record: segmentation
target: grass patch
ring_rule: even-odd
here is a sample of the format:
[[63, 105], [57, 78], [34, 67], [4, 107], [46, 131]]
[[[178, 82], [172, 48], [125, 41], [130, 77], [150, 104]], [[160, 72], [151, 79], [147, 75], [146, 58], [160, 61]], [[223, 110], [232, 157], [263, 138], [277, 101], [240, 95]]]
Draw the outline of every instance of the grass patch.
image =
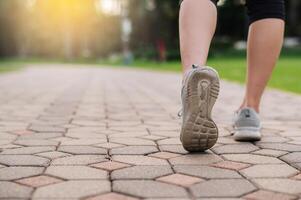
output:
[[[301, 72], [301, 58], [292, 56], [284, 56], [280, 58], [280, 59], [275, 70], [274, 70], [272, 78], [269, 83], [269, 87], [283, 90], [287, 91], [301, 94], [301, 80], [300, 76]], [[246, 62], [245, 58], [241, 57], [216, 57], [208, 59], [208, 65], [213, 66], [219, 71], [221, 78], [227, 80], [242, 83], [244, 83], [245, 79], [246, 69]], [[130, 67], [133, 67], [152, 70], [169, 71], [181, 72], [181, 63], [178, 61], [160, 63], [153, 61], [139, 60], [135, 60]], [[120, 66], [122, 62], [100, 62], [99, 64], [105, 65], [116, 66]]]
[[4, 73], [13, 71], [21, 69], [23, 65], [23, 63], [18, 61], [4, 61], [0, 60], [0, 73]]

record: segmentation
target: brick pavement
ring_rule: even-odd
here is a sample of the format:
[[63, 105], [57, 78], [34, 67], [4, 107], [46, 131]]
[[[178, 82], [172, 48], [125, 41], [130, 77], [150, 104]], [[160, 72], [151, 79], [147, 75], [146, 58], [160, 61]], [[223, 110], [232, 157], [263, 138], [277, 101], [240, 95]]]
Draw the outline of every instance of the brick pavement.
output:
[[220, 130], [220, 137], [217, 144], [212, 150], [199, 154], [187, 154], [180, 144], [179, 138], [180, 120], [177, 116], [177, 112], [180, 108], [180, 74], [162, 73], [128, 69], [84, 68], [63, 68], [58, 65], [39, 68], [33, 66], [23, 71], [0, 75], [0, 199], [30, 199], [43, 200], [50, 199], [129, 200], [146, 199], [151, 200], [224, 199], [282, 199], [286, 200], [301, 199], [301, 96], [269, 90], [264, 97], [262, 113], [263, 123], [263, 140], [255, 143], [237, 143], [231, 137], [231, 117], [243, 94], [242, 86], [222, 81], [220, 97], [214, 110], [214, 115]]

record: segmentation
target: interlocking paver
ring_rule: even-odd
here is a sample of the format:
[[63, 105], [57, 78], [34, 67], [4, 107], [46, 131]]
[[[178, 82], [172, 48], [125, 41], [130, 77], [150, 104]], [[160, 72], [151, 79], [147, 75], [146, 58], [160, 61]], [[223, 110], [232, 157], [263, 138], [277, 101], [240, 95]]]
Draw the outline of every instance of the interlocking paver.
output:
[[38, 175], [42, 173], [44, 169], [43, 167], [6, 167], [0, 169], [0, 180], [13, 180], [28, 177]]
[[70, 154], [57, 151], [49, 151], [51, 152], [47, 152], [35, 154], [41, 157], [50, 158], [48, 159], [53, 159], [62, 157], [69, 156]]
[[294, 196], [286, 194], [277, 193], [263, 190], [260, 190], [253, 193], [249, 194], [243, 197], [248, 200], [265, 200], [269, 199], [274, 200], [292, 200], [296, 199], [296, 196]]
[[114, 143], [108, 142], [106, 143], [104, 143], [95, 145], [93, 146], [103, 147], [101, 148], [111, 149], [121, 147], [125, 145], [123, 145]]
[[80, 180], [75, 180], [73, 181], [67, 181], [42, 187], [38, 188], [33, 194], [33, 198], [48, 199], [60, 199], [73, 198], [81, 198], [85, 197], [109, 192], [110, 190], [110, 182], [108, 181], [102, 181], [84, 180], [78, 181]]
[[203, 181], [202, 179], [195, 177], [185, 175], [181, 174], [173, 174], [171, 175], [170, 175], [158, 178], [157, 181], [159, 181], [172, 184], [181, 186], [186, 187], [188, 187], [192, 185]]
[[157, 197], [186, 197], [187, 195], [186, 191], [182, 188], [181, 187], [165, 183], [158, 182], [150, 180], [123, 180], [113, 181], [113, 191], [119, 192], [136, 196], [144, 198]]
[[249, 193], [255, 190], [256, 189], [249, 181], [242, 179], [231, 179], [213, 180], [215, 179], [203, 182], [202, 182], [191, 187], [192, 192], [195, 196], [200, 197], [238, 197], [245, 194]]
[[3, 164], [11, 166], [47, 166], [50, 162], [48, 159], [36, 156], [30, 155], [0, 155], [0, 163]]
[[220, 146], [216, 147], [212, 149], [215, 153], [219, 154], [234, 153], [248, 153], [259, 149], [258, 147], [252, 144], [248, 143], [243, 143], [241, 144], [232, 144]]
[[80, 145], [78, 146], [86, 145], [93, 145], [106, 142], [106, 139], [95, 138], [91, 139], [92, 138], [88, 139], [85, 139], [87, 138], [83, 139], [82, 138], [80, 139], [75, 139], [63, 141], [62, 140], [61, 145]]
[[24, 147], [11, 149], [7, 149], [1, 152], [0, 154], [13, 154], [11, 155], [22, 154], [24, 155], [29, 154], [27, 155], [33, 154], [47, 152], [55, 150], [55, 147], [53, 146], [42, 146], [40, 147]]
[[233, 140], [231, 122], [233, 112], [239, 103], [244, 88], [236, 84], [221, 81], [222, 88], [220, 96], [213, 111], [213, 116], [219, 128], [219, 139], [214, 148], [204, 153], [191, 154], [183, 148], [179, 139], [181, 120], [176, 115], [181, 106], [180, 98], [181, 78], [179, 74], [138, 71], [127, 68], [122, 69], [96, 68], [54, 68], [50, 66], [41, 68], [28, 68], [23, 71], [0, 76], [0, 95], [0, 114], [0, 199], [69, 200], [87, 199], [150, 200], [201, 200], [284, 199], [296, 199], [301, 197], [300, 175], [301, 171], [300, 149], [301, 139], [301, 97], [293, 94], [267, 90], [263, 103], [261, 115], [263, 140], [252, 143], [242, 143]]
[[287, 162], [292, 163], [300, 163], [301, 161], [301, 152], [294, 152], [289, 154], [288, 154], [281, 157], [281, 159]]
[[31, 194], [33, 190], [32, 188], [25, 186], [20, 185], [12, 182], [2, 181], [0, 181], [0, 198], [7, 199], [16, 198], [30, 198]]
[[205, 153], [203, 154], [195, 154], [185, 155], [173, 158], [170, 159], [170, 162], [175, 165], [205, 165], [215, 163], [223, 160], [218, 156], [214, 154], [210, 153]]
[[152, 141], [146, 139], [134, 138], [126, 137], [128, 138], [114, 138], [110, 139], [110, 142], [121, 144], [128, 145], [154, 145], [156, 144]]
[[38, 133], [30, 133], [32, 134], [28, 134], [20, 136], [18, 139], [22, 140], [29, 139], [33, 139], [31, 140], [38, 139], [52, 139], [58, 137], [60, 137], [64, 134], [60, 133], [42, 133], [44, 134]]
[[115, 148], [110, 151], [110, 154], [113, 155], [143, 155], [152, 153], [157, 152], [159, 151], [157, 147], [153, 146], [127, 146], [125, 147]]
[[58, 149], [58, 151], [71, 154], [80, 155], [92, 155], [94, 154], [99, 155], [103, 155], [107, 154], [107, 150], [104, 149], [91, 146], [60, 146]]
[[108, 178], [108, 174], [107, 172], [102, 170], [89, 167], [85, 166], [49, 166], [45, 172], [45, 174], [46, 174], [65, 179], [72, 180], [87, 179], [85, 180], [92, 179], [106, 179]]
[[272, 157], [259, 155], [245, 154], [226, 154], [222, 156], [224, 157], [224, 158], [231, 161], [242, 162], [252, 164], [272, 164], [283, 163], [282, 161], [276, 158]]
[[[58, 158], [52, 161], [51, 165], [85, 165], [98, 163], [104, 161], [106, 161], [105, 156], [101, 155], [77, 155], [73, 156], [69, 156], [60, 158]], [[1, 163], [1, 159], [0, 161]]]
[[42, 139], [21, 139], [23, 140], [18, 140], [14, 142], [14, 144], [26, 146], [55, 146], [59, 144], [59, 142], [57, 141]]
[[282, 193], [293, 194], [301, 194], [301, 181], [291, 179], [275, 178], [269, 178], [267, 179], [262, 178], [258, 179], [253, 179], [252, 181], [258, 185], [260, 187], [264, 189]]
[[106, 161], [108, 162], [103, 162], [96, 164], [90, 165], [96, 168], [103, 169], [109, 171], [113, 171], [119, 169], [126, 168], [124, 167], [128, 167], [131, 165], [127, 164], [118, 162], [110, 161]]
[[168, 159], [176, 157], [181, 156], [181, 154], [172, 153], [168, 152], [158, 152], [156, 153], [150, 154], [149, 156], [157, 158], [166, 159]]
[[100, 195], [93, 197], [88, 198], [85, 200], [138, 200], [138, 198], [136, 198], [120, 194], [116, 193], [112, 193], [114, 192]]
[[259, 143], [258, 146], [260, 146], [262, 148], [278, 150], [293, 152], [297, 152], [301, 151], [301, 146], [299, 145], [284, 143]]
[[137, 165], [168, 165], [168, 162], [165, 160], [164, 160], [157, 158], [147, 157], [149, 156], [136, 155], [130, 156], [132, 155], [116, 155], [112, 157], [114, 161], [117, 161], [130, 164]]
[[31, 177], [18, 180], [17, 182], [21, 184], [26, 185], [32, 187], [39, 187], [47, 185], [54, 184], [60, 182], [62, 182], [63, 181], [57, 178], [47, 176], [43, 175], [41, 175], [39, 176]]
[[289, 152], [277, 150], [267, 149], [260, 149], [262, 150], [259, 150], [251, 153], [254, 153], [252, 154], [263, 155], [277, 157], [287, 154]]
[[174, 173], [173, 172], [170, 166], [166, 166], [162, 165], [164, 166], [136, 166], [123, 169], [116, 170], [113, 172], [112, 172], [111, 176], [113, 180], [118, 179], [154, 179], [158, 177], [170, 174]]
[[240, 170], [246, 168], [250, 166], [250, 164], [248, 164], [237, 162], [227, 161], [223, 161], [221, 162], [215, 163], [210, 166], [212, 166], [225, 169], [236, 170]]
[[230, 170], [226, 169], [222, 169], [208, 166], [192, 166], [181, 165], [177, 166], [174, 166], [174, 170], [179, 173], [181, 173], [199, 177], [211, 179], [216, 178], [241, 178], [241, 177], [237, 172]]
[[160, 145], [159, 147], [161, 151], [165, 151], [175, 153], [183, 154], [187, 154], [188, 152], [184, 149], [182, 145]]
[[273, 178], [282, 177], [288, 177], [298, 173], [298, 170], [288, 165], [284, 164], [267, 164], [269, 165], [263, 164], [265, 165], [255, 165], [245, 169], [241, 170], [241, 173], [248, 177], [255, 178], [260, 178], [269, 177]]

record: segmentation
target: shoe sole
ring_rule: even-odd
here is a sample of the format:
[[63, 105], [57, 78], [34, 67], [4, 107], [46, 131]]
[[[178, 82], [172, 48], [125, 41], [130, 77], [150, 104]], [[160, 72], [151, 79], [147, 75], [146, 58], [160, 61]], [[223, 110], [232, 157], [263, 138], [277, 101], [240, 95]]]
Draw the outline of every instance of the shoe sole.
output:
[[212, 109], [215, 103], [218, 96], [220, 87], [219, 78], [217, 72], [213, 69], [208, 67], [204, 69], [198, 69], [193, 72], [188, 79], [186, 87], [188, 98], [187, 112], [187, 116], [183, 122], [181, 133], [181, 139], [184, 149], [190, 152], [198, 152], [207, 150], [214, 146], [217, 140], [218, 136], [218, 129], [215, 123], [212, 119], [211, 115]]
[[248, 142], [257, 141], [261, 140], [261, 135], [260, 130], [259, 128], [249, 127], [245, 127], [243, 128], [238, 128], [234, 129], [234, 135], [233, 135], [235, 140], [238, 141], [243, 141]]

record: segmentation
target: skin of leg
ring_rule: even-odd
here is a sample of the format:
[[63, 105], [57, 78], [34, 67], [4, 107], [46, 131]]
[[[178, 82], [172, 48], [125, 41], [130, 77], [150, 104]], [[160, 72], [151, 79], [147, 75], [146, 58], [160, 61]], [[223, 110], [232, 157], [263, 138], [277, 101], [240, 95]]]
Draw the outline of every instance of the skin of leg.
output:
[[212, 1], [208, 0], [184, 0], [181, 5], [179, 21], [180, 41], [181, 54], [183, 70], [184, 73], [191, 68], [193, 64], [197, 65], [202, 66], [206, 65], [208, 53], [211, 41], [213, 36], [215, 32], [217, 20], [217, 11], [216, 7]]
[[262, 95], [271, 76], [273, 70], [279, 57], [281, 50], [283, 42], [285, 22], [280, 19], [269, 18], [256, 21], [250, 25], [249, 30], [247, 53], [248, 65], [247, 72], [246, 93], [241, 108], [248, 107], [254, 108], [258, 113]]

